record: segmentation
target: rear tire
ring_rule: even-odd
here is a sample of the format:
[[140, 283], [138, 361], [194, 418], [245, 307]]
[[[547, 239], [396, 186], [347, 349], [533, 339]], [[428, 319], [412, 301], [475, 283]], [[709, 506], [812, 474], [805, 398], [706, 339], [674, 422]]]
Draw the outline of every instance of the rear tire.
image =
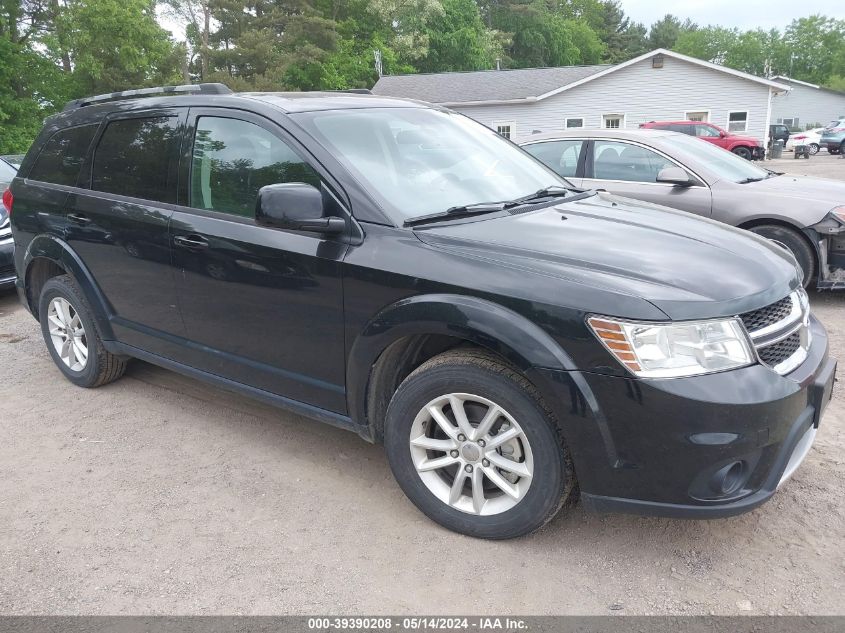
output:
[[38, 312], [43, 336], [49, 352], [55, 363], [69, 381], [79, 386], [88, 388], [99, 387], [120, 378], [126, 369], [127, 360], [105, 350], [90, 309], [81, 292], [68, 274], [47, 280], [40, 295]]
[[444, 353], [426, 362], [405, 379], [392, 398], [386, 417], [385, 444], [388, 460], [399, 485], [412, 502], [428, 517], [451, 530], [479, 538], [504, 539], [521, 536], [536, 530], [552, 519], [575, 490], [575, 478], [571, 459], [557, 427], [534, 387], [521, 375], [493, 356], [480, 351], [459, 349]]
[[820, 146], [816, 143], [811, 143], [809, 146], [809, 151], [811, 155], [814, 155], [818, 153], [820, 149]]
[[750, 231], [785, 246], [794, 256], [804, 274], [803, 285], [806, 289], [815, 284], [816, 266], [816, 258], [810, 245], [797, 230], [778, 225], [761, 225], [750, 228]]
[[742, 146], [732, 149], [733, 153], [742, 158], [747, 160], [751, 160], [752, 156], [751, 150], [749, 148]]

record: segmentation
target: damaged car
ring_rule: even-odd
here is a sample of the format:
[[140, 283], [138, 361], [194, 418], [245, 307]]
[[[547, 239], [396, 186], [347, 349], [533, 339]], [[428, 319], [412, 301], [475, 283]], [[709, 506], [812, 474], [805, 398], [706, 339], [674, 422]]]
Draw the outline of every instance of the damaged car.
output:
[[614, 130], [581, 130], [534, 136], [523, 144], [524, 149], [576, 185], [586, 189], [605, 189], [618, 195], [667, 206], [714, 219], [758, 234], [776, 242], [791, 252], [801, 268], [804, 286], [822, 289], [845, 289], [845, 182], [783, 174], [750, 162], [716, 146], [705, 144], [688, 135], [664, 130]]

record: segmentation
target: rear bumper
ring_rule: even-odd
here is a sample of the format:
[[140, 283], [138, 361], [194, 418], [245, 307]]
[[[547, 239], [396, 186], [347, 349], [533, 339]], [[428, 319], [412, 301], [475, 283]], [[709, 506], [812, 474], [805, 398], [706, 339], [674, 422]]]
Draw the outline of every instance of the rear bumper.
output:
[[751, 148], [752, 158], [754, 160], [764, 160], [766, 152], [764, 147], [760, 146], [756, 146]]
[[568, 396], [572, 401], [559, 416], [564, 422], [564, 434], [570, 446], [585, 508], [601, 512], [617, 512], [685, 518], [716, 518], [742, 514], [766, 502], [801, 463], [810, 450], [822, 413], [831, 398], [837, 363], [828, 357], [827, 335], [819, 322], [812, 318], [813, 340], [806, 361], [785, 377], [762, 365], [691, 378], [664, 380], [645, 380], [584, 373], [569, 375]]

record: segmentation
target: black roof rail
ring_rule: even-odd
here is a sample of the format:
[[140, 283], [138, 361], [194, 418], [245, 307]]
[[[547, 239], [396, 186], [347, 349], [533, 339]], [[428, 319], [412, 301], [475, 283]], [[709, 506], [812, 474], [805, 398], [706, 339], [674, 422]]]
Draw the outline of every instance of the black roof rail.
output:
[[182, 94], [196, 94], [219, 95], [233, 94], [231, 90], [222, 83], [203, 83], [199, 84], [192, 84], [155, 87], [109, 93], [69, 101], [62, 110], [67, 111], [98, 103], [131, 98], [161, 95]]
[[337, 92], [349, 93], [358, 94], [369, 94], [369, 95], [373, 94], [370, 89], [362, 88], [352, 88], [350, 89], [346, 89], [338, 90]]

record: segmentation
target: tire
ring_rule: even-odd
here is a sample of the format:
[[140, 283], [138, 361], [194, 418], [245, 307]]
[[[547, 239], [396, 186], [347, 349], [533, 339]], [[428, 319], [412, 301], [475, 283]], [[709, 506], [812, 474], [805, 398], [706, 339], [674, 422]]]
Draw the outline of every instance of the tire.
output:
[[828, 147], [828, 153], [832, 155], [836, 155], [840, 154], [840, 149], [829, 146]]
[[[114, 381], [121, 377], [126, 369], [127, 359], [112, 354], [105, 350], [88, 304], [70, 276], [65, 275], [49, 279], [43, 287], [39, 301], [39, 318], [43, 336], [49, 352], [55, 363], [69, 381], [79, 386], [89, 388], [98, 387]], [[75, 334], [70, 337], [66, 336], [69, 331]]]
[[750, 160], [752, 159], [752, 155], [751, 150], [747, 147], [741, 146], [733, 149], [732, 152], [743, 159]]
[[811, 143], [809, 146], [809, 151], [811, 155], [815, 155], [819, 152], [820, 148], [820, 146], [816, 143]]
[[[436, 356], [419, 367], [402, 382], [389, 404], [385, 425], [385, 445], [389, 464], [399, 485], [412, 502], [432, 520], [454, 531], [479, 538], [504, 539], [522, 536], [540, 528], [555, 516], [566, 501], [575, 497], [576, 482], [570, 455], [551, 414], [543, 404], [535, 388], [521, 375], [493, 356], [480, 351], [458, 349]], [[487, 432], [477, 438], [461, 434], [454, 415], [453, 401], [465, 412], [469, 427], [463, 426], [473, 435], [493, 405], [500, 408]], [[499, 434], [506, 432], [516, 438], [495, 447]], [[450, 464], [432, 470], [423, 470], [436, 459]], [[429, 412], [431, 406], [442, 414], [440, 423]], [[458, 474], [463, 480], [459, 490], [453, 485]], [[512, 492], [513, 498], [504, 492], [506, 487]], [[511, 468], [531, 477], [517, 475]]]
[[775, 241], [784, 246], [793, 254], [804, 274], [803, 285], [806, 289], [815, 284], [816, 259], [810, 244], [796, 230], [777, 225], [761, 225], [750, 228], [750, 231], [768, 239]]

